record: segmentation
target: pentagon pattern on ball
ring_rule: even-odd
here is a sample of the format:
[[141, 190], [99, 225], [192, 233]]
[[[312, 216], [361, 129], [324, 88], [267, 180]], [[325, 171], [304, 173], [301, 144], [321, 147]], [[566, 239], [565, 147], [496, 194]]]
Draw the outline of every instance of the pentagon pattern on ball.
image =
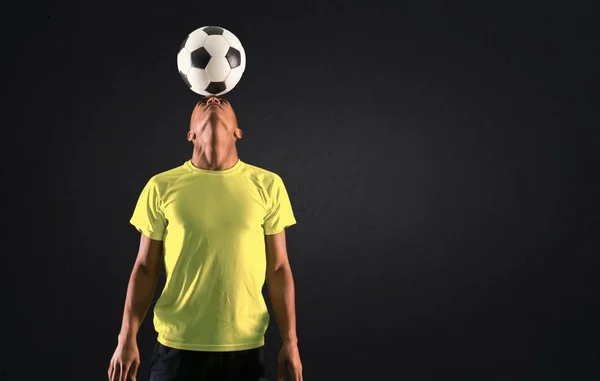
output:
[[193, 91], [204, 96], [213, 95], [222, 95], [235, 87], [241, 78], [246, 66], [244, 49], [240, 41], [234, 34], [223, 28], [215, 26], [207, 26], [195, 30], [186, 37], [181, 44], [177, 57], [177, 63], [180, 75], [187, 87]]
[[208, 87], [204, 90], [211, 94], [219, 94], [226, 90], [226, 86], [224, 82], [212, 82], [207, 86]]
[[192, 66], [198, 68], [205, 69], [211, 59], [211, 56], [205, 48], [206, 47], [202, 47], [194, 51], [189, 54], [191, 61]]
[[231, 46], [225, 56], [230, 65], [231, 69], [233, 69], [237, 67], [241, 64], [241, 56], [240, 52], [236, 49], [232, 47]]
[[216, 26], [208, 26], [201, 29], [208, 35], [223, 35], [224, 29]]

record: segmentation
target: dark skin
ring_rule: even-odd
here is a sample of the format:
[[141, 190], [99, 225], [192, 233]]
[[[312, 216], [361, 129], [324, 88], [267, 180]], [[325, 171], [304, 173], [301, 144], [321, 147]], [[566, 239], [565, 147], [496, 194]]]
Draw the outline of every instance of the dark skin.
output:
[[235, 142], [242, 138], [242, 131], [238, 126], [237, 117], [229, 101], [216, 97], [207, 97], [198, 102], [192, 113], [190, 123], [190, 129], [186, 138], [193, 144], [192, 163], [198, 168], [210, 170], [224, 170], [232, 168], [239, 159]]
[[[136, 380], [140, 362], [139, 350], [137, 344], [137, 333], [149, 309], [163, 265], [164, 253], [162, 241], [153, 240], [142, 234], [136, 260], [129, 280], [121, 328], [116, 349], [111, 359], [108, 370], [108, 380], [113, 381]], [[294, 282], [287, 252], [285, 230], [277, 234], [265, 236], [267, 266], [266, 279], [269, 296], [282, 341], [282, 345], [278, 355], [278, 380], [283, 381], [286, 366], [293, 381], [303, 381], [302, 365], [299, 353], [296, 331], [295, 298]], [[193, 145], [192, 164], [199, 168], [209, 170], [225, 170], [234, 166], [239, 159], [235, 143], [242, 138], [242, 131], [238, 128], [237, 118], [231, 104], [222, 97], [206, 97], [197, 103], [192, 113], [187, 138]]]

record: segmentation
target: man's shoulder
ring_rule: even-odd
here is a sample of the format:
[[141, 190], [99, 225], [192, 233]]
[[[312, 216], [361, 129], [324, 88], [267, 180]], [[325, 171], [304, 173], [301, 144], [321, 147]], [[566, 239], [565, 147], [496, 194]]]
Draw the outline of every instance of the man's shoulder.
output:
[[157, 173], [150, 177], [148, 182], [153, 185], [163, 188], [169, 185], [176, 180], [189, 172], [184, 164], [178, 166], [167, 169]]
[[245, 166], [244, 165], [244, 170], [245, 174], [251, 178], [259, 181], [265, 183], [272, 183], [275, 181], [281, 180], [281, 177], [275, 172], [271, 170], [251, 164], [244, 162]]

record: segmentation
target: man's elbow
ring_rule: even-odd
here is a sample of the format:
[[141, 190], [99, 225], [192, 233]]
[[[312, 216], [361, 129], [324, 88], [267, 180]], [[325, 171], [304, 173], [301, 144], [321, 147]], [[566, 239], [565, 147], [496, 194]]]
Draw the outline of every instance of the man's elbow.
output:
[[160, 274], [160, 266], [147, 264], [148, 263], [136, 262], [132, 271], [132, 276], [143, 276], [148, 278], [155, 279], [159, 278]]
[[279, 263], [279, 264], [267, 268], [266, 274], [267, 282], [271, 279], [288, 276], [289, 275], [291, 275], [291, 268], [289, 264], [290, 263]]

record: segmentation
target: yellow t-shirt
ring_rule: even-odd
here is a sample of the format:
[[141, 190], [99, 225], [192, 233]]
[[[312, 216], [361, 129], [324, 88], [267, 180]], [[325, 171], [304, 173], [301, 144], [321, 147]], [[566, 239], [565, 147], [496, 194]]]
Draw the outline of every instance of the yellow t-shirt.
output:
[[138, 231], [155, 240], [163, 240], [166, 277], [165, 286], [154, 308], [154, 327], [158, 334], [158, 341], [164, 345], [179, 349], [206, 351], [231, 351], [255, 348], [264, 345], [264, 335], [269, 322], [269, 315], [262, 293], [266, 269], [265, 236], [275, 234], [296, 223], [288, 194], [280, 176], [274, 173], [238, 160], [232, 168], [221, 171], [204, 170], [196, 167], [189, 161], [179, 166], [153, 176], [142, 190], [130, 222]]

